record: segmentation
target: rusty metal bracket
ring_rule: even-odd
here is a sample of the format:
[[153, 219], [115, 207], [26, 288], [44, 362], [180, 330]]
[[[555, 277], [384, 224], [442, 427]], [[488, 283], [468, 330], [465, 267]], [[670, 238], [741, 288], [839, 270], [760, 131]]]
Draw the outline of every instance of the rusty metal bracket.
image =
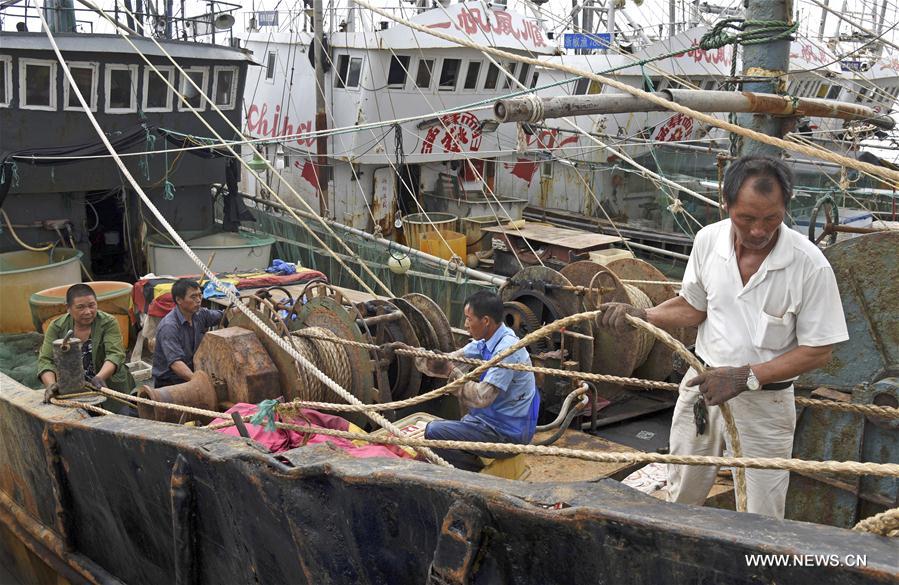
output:
[[451, 505], [443, 521], [433, 559], [428, 572], [427, 585], [464, 585], [468, 583], [472, 575], [477, 571], [485, 526], [485, 515], [481, 508], [469, 502], [458, 500]]

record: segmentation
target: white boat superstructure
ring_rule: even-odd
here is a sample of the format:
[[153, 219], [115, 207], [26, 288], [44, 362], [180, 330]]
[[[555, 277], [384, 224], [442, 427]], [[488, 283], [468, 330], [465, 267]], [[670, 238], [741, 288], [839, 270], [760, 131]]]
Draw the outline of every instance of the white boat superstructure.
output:
[[[428, 28], [546, 62], [541, 68], [513, 61], [495, 61], [484, 53], [412, 29], [356, 6], [332, 12], [326, 19], [327, 47], [325, 86], [331, 178], [326, 190], [327, 208], [333, 219], [361, 229], [376, 229], [389, 236], [396, 216], [425, 211], [450, 211], [462, 217], [480, 215], [518, 219], [525, 204], [597, 216], [601, 204], [609, 214], [657, 223], [660, 228], [685, 231], [665, 209], [677, 195], [620, 163], [629, 158], [717, 197], [707, 180], [716, 176], [716, 158], [730, 146], [728, 134], [678, 113], [658, 112], [581, 116], [532, 124], [499, 124], [491, 114], [494, 100], [530, 88], [539, 97], [617, 92], [600, 83], [551, 68], [554, 62], [605, 75], [650, 92], [668, 89], [730, 90], [734, 56], [732, 45], [705, 51], [697, 46], [710, 27], [703, 25], [683, 29], [672, 36], [625, 48], [614, 43], [603, 51], [564, 50], [539, 19], [483, 2], [463, 2], [426, 8], [396, 8], [396, 14]], [[313, 38], [305, 12], [286, 14], [292, 24], [287, 33], [266, 25], [249, 34], [247, 46], [263, 66], [249, 74], [245, 99], [247, 132], [251, 137], [272, 140], [268, 153], [292, 188], [314, 206], [318, 205], [315, 137], [315, 75], [309, 53]], [[792, 41], [790, 70], [785, 89], [790, 95], [831, 99], [868, 105], [884, 113], [892, 111], [899, 85], [895, 60], [882, 56], [863, 73], [850, 71], [830, 47], [805, 39]], [[874, 128], [835, 119], [799, 119], [793, 134], [839, 152], [857, 154]], [[799, 176], [839, 175], [839, 168], [817, 161], [793, 160]], [[257, 13], [255, 23], [276, 21], [278, 13]], [[247, 192], [260, 192], [251, 180]], [[658, 58], [675, 51], [684, 51], [674, 57]]]

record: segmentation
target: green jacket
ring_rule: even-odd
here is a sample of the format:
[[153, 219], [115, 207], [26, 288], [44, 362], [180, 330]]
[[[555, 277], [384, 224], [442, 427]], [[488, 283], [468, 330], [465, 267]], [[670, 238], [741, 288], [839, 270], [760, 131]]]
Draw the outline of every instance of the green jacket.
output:
[[[111, 379], [107, 381], [109, 388], [122, 392], [129, 393], [133, 390], [135, 383], [125, 364], [126, 356], [122, 338], [116, 319], [112, 315], [98, 310], [91, 330], [92, 354], [95, 372], [99, 372], [104, 362], [109, 361], [116, 365], [116, 370]], [[48, 326], [39, 355], [37, 365], [38, 377], [45, 371], [51, 371], [56, 372], [53, 356], [52, 342], [63, 337], [67, 331], [74, 328], [73, 318], [67, 314], [55, 320]]]

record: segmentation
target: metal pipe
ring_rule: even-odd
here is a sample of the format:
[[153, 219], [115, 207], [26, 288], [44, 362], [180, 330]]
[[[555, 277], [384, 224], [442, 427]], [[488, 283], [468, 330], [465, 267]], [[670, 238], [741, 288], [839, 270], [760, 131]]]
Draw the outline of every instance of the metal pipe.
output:
[[[324, 132], [328, 129], [325, 89], [325, 79], [324, 60], [326, 56], [323, 44], [323, 0], [313, 0], [314, 52], [314, 71], [316, 83], [315, 96], [316, 109], [315, 120], [315, 129], [318, 134], [316, 141], [316, 158], [315, 169], [317, 189], [319, 201], [319, 212], [322, 217], [329, 217], [329, 203], [328, 199], [330, 171], [327, 158], [328, 150], [328, 141], [327, 136]], [[335, 75], [340, 75], [340, 71], [335, 71]]]
[[383, 314], [359, 319], [355, 319], [357, 323], [369, 327], [375, 326], [384, 323], [388, 323], [396, 321], [404, 317], [402, 311], [396, 310], [398, 311], [393, 311]]
[[364, 231], [341, 224], [333, 220], [318, 217], [305, 211], [294, 208], [289, 208], [276, 203], [241, 193], [243, 198], [284, 211], [290, 210], [304, 218], [324, 221], [330, 225], [367, 240], [387, 246], [387, 250], [394, 250], [442, 267], [447, 267], [457, 270], [472, 279], [482, 281], [497, 286], [503, 286], [508, 278], [469, 268], [423, 252], [419, 250], [382, 238], [375, 236]]
[[[725, 112], [763, 114], [774, 116], [805, 116], [863, 121], [888, 130], [893, 129], [896, 123], [892, 118], [879, 114], [869, 107], [845, 102], [762, 93], [670, 89], [654, 93], [659, 97], [701, 112]], [[515, 98], [499, 100], [494, 104], [494, 114], [500, 122], [534, 122], [542, 119], [588, 115], [659, 111], [667, 111], [665, 107], [641, 98], [624, 94], [602, 94], [598, 95], [562, 96], [541, 99], [542, 110], [538, 111], [532, 98]]]
[[586, 394], [589, 389], [586, 383], [583, 382], [565, 398], [558, 415], [554, 421], [544, 425], [539, 425], [535, 428], [537, 432], [546, 431], [555, 428], [561, 424], [567, 415], [572, 402], [577, 398]]
[[669, 256], [686, 261], [689, 260], [689, 256], [684, 254], [663, 249], [635, 242], [628, 241], [627, 245], [631, 247], [644, 250], [663, 255]]

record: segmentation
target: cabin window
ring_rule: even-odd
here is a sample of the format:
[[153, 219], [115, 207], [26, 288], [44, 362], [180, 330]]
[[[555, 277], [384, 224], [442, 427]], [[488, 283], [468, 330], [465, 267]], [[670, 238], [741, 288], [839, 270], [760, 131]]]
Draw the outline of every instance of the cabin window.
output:
[[517, 62], [509, 62], [505, 64], [505, 69], [507, 73], [504, 73], [505, 79], [503, 86], [503, 89], [511, 89], [513, 85], [513, 81], [515, 78], [516, 73], [518, 64]]
[[530, 88], [534, 88], [537, 86], [539, 78], [539, 72], [535, 71], [534, 72], [531, 79]]
[[470, 61], [468, 63], [463, 86], [464, 90], [476, 90], [480, 73], [481, 65], [481, 61]]
[[574, 86], [573, 95], [585, 95], [590, 84], [591, 80], [587, 78], [579, 77]]
[[[173, 93], [169, 86], [164, 82], [160, 76], [150, 68], [145, 68], [144, 73], [143, 96], [143, 110], [146, 112], [167, 112], [172, 110], [173, 100]], [[168, 81], [173, 88], [175, 84], [174, 68], [169, 66], [158, 66], [157, 64], [156, 68]]]
[[828, 84], [822, 83], [819, 87], [816, 93], [816, 98], [825, 98], [829, 91], [831, 86]]
[[404, 89], [406, 81], [411, 58], [405, 55], [401, 56], [393, 55], [390, 62], [387, 81], [388, 87]]
[[434, 59], [419, 59], [416, 77], [416, 86], [419, 88], [429, 88], [431, 84], [432, 71], [434, 66]]
[[716, 89], [717, 82], [715, 80], [711, 79], [712, 80], [706, 80], [702, 85], [702, 89], [707, 91], [711, 91]]
[[12, 85], [11, 72], [12, 64], [11, 57], [5, 56], [0, 56], [0, 107], [8, 107], [11, 101]]
[[52, 61], [43, 61], [27, 59], [20, 59], [20, 104], [23, 109], [56, 110], [56, 63]]
[[276, 52], [268, 52], [267, 57], [266, 69], [265, 76], [265, 80], [273, 82], [275, 73], [276, 59]]
[[335, 88], [346, 88], [346, 83], [345, 83], [349, 66], [349, 56], [344, 54], [338, 56], [337, 69], [335, 77]]
[[442, 65], [439, 81], [439, 90], [444, 91], [454, 91], [456, 87], [461, 67], [461, 59], [444, 59]]
[[137, 111], [136, 91], [137, 87], [137, 65], [106, 65], [105, 72], [105, 83], [106, 113], [132, 113]]
[[495, 89], [497, 84], [499, 72], [498, 68], [492, 61], [488, 67], [485, 80], [484, 87], [485, 90], [491, 90]]
[[810, 81], [807, 90], [807, 96], [810, 97], [817, 95], [818, 90], [820, 83], [812, 81]]
[[594, 95], [602, 93], [603, 89], [603, 84], [599, 82], [591, 79], [588, 87], [587, 94]]
[[831, 86], [828, 93], [826, 97], [828, 99], [833, 100], [838, 98], [841, 92], [841, 85], [836, 84]]
[[346, 79], [346, 88], [355, 88], [360, 86], [361, 74], [362, 70], [363, 60], [361, 57], [352, 57], [349, 61], [349, 66]]
[[530, 69], [530, 65], [526, 64], [521, 64], [518, 76], [518, 80], [521, 86], [527, 87], [529, 77]]
[[553, 161], [545, 161], [541, 163], [541, 178], [546, 179], [551, 179], [553, 176], [554, 165]]
[[213, 86], [212, 93], [215, 105], [224, 110], [234, 109], [236, 102], [236, 94], [238, 75], [238, 71], [236, 67], [215, 67], [214, 71]]
[[[77, 87], [84, 97], [91, 111], [97, 111], [98, 64], [92, 63], [69, 63], [70, 72], [75, 81]], [[71, 86], [67, 76], [63, 77], [64, 89], [64, 110], [82, 111], [81, 105], [74, 91], [71, 91]]]
[[857, 96], [855, 100], [858, 104], [859, 103], [863, 102], [868, 91], [868, 88], [864, 87], [861, 87], [858, 92]]
[[[207, 92], [207, 81], [208, 69], [200, 67], [191, 67], [183, 69], [187, 76], [181, 76], [180, 91], [185, 97], [187, 101], [187, 106], [179, 99], [178, 109], [182, 111], [193, 109], [202, 111], [205, 107], [205, 101], [202, 94]], [[200, 92], [194, 86], [194, 84], [199, 87]]]

